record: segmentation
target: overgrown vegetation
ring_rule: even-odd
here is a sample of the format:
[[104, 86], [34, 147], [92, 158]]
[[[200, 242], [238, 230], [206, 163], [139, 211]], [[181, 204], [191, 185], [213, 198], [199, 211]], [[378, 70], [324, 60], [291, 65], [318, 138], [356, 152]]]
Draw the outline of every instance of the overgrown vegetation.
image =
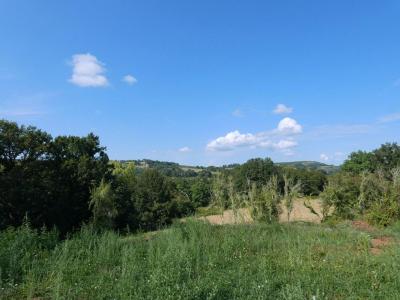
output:
[[[346, 227], [327, 227], [348, 220], [363, 219], [379, 228], [392, 227], [400, 218], [400, 147], [396, 144], [385, 144], [373, 152], [352, 152], [339, 171], [331, 174], [303, 163], [299, 168], [286, 164], [276, 164], [269, 158], [251, 159], [245, 163], [219, 167], [182, 167], [178, 164], [150, 161], [110, 162], [97, 136], [90, 134], [85, 137], [63, 136], [54, 138], [39, 129], [0, 120], [0, 298], [81, 299], [187, 299], [252, 299], [265, 297], [282, 299], [341, 298], [392, 298], [398, 294], [400, 278], [397, 271], [400, 259], [396, 252], [374, 258], [368, 252], [371, 235], [358, 233]], [[282, 208], [289, 223], [296, 198], [303, 197], [305, 207], [317, 215], [308, 199], [318, 197], [322, 202], [322, 218], [327, 224], [316, 226], [296, 224], [278, 225]], [[169, 226], [177, 219], [195, 214], [199, 216], [231, 209], [236, 220], [240, 221], [239, 212], [245, 207], [250, 213], [255, 224], [215, 227], [186, 219], [186, 223]], [[398, 239], [400, 233], [396, 228], [390, 232]], [[140, 233], [164, 229], [158, 232]]]
[[[335, 228], [313, 225], [288, 224], [217, 226], [191, 222], [179, 224], [157, 234], [122, 237], [113, 232], [97, 233], [88, 228], [84, 228], [70, 239], [54, 245], [54, 236], [25, 228], [3, 231], [0, 235], [1, 298], [8, 299], [213, 299], [314, 299], [395, 299], [399, 292], [400, 276], [398, 270], [400, 257], [397, 244], [377, 257], [369, 253], [370, 236], [345, 227]], [[400, 233], [394, 229], [394, 235]]]
[[370, 152], [365, 152], [361, 151], [352, 153], [342, 166], [342, 171], [330, 177], [329, 182], [320, 196], [323, 201], [325, 214], [325, 220], [328, 216], [328, 212], [333, 211], [333, 217], [337, 217], [345, 219], [353, 219], [357, 217], [367, 219], [370, 223], [382, 226], [386, 226], [398, 220], [400, 216], [400, 148], [396, 143], [391, 144], [384, 144], [380, 148]]

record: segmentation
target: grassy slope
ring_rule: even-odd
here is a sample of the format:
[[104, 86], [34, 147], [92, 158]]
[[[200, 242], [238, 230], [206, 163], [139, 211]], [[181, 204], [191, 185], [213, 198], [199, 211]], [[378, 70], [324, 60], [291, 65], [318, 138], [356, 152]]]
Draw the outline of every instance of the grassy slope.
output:
[[[4, 277], [1, 290], [3, 298], [83, 299], [310, 299], [315, 296], [319, 299], [395, 299], [400, 292], [400, 254], [398, 245], [390, 247], [379, 256], [369, 254], [369, 235], [347, 227], [331, 228], [319, 225], [298, 224], [214, 226], [197, 222], [187, 222], [152, 235], [144, 234], [121, 238], [112, 232], [96, 236], [88, 230], [83, 230], [81, 234], [59, 245], [53, 250], [40, 250], [28, 260], [14, 258], [19, 252], [23, 257], [23, 250], [8, 253], [16, 264], [10, 267], [18, 268], [18, 264], [22, 264], [22, 284], [17, 282], [7, 283]], [[1, 232], [0, 240], [3, 250], [12, 244], [12, 238], [5, 239]], [[395, 229], [390, 233], [396, 236], [400, 231]]]

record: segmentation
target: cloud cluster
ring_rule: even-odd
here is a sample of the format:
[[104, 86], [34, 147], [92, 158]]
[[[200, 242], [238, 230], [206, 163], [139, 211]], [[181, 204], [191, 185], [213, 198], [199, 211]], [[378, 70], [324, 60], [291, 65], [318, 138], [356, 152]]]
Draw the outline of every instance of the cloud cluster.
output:
[[137, 79], [133, 76], [129, 74], [125, 76], [124, 76], [122, 80], [128, 84], [128, 85], [132, 85], [137, 83]]
[[99, 61], [96, 57], [88, 53], [86, 54], [79, 54], [73, 55], [72, 61], [73, 71], [70, 82], [81, 87], [103, 87], [109, 84], [108, 80], [104, 74], [106, 71], [103, 63]]
[[329, 160], [329, 156], [323, 153], [321, 154], [320, 155], [320, 159], [323, 161], [328, 161]]
[[[109, 82], [106, 76], [105, 77], [106, 70], [103, 63], [97, 59], [97, 57], [89, 53], [86, 54], [77, 54], [73, 55], [71, 63], [72, 67], [72, 75], [68, 82], [72, 82], [71, 83], [81, 87], [104, 87], [109, 85]], [[129, 85], [133, 85], [137, 83], [137, 79], [133, 76], [127, 73], [121, 80]]]
[[278, 104], [274, 110], [273, 111], [274, 114], [278, 114], [282, 115], [285, 114], [289, 114], [293, 112], [293, 108], [291, 107], [289, 107], [283, 104]]
[[345, 156], [346, 155], [342, 152], [338, 151], [333, 154], [329, 154], [321, 153], [320, 156], [320, 160], [326, 162], [330, 161], [337, 162], [342, 161]]
[[178, 150], [178, 151], [182, 153], [186, 153], [191, 151], [191, 148], [190, 148], [186, 146], [181, 148]]
[[283, 134], [297, 134], [302, 132], [302, 127], [301, 125], [297, 123], [297, 121], [291, 118], [287, 117], [286, 117], [279, 122], [278, 127], [278, 131], [282, 133]]
[[280, 151], [286, 154], [292, 154], [291, 150], [299, 144], [293, 139], [293, 136], [302, 132], [302, 126], [295, 120], [291, 118], [285, 118], [281, 120], [276, 128], [272, 130], [254, 134], [250, 133], [241, 133], [237, 130], [228, 133], [224, 136], [218, 137], [207, 144], [206, 149], [209, 151], [229, 151], [244, 147], [257, 147], [270, 149]]

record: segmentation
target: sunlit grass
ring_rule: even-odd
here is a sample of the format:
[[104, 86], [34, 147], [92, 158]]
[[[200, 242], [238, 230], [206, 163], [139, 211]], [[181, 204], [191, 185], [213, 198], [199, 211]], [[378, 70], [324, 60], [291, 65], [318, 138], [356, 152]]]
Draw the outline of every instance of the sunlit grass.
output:
[[[204, 223], [188, 221], [182, 224], [178, 224], [167, 230], [149, 234], [143, 234], [121, 237], [114, 233], [96, 234], [89, 229], [84, 229], [74, 237], [55, 246], [39, 234], [23, 232], [1, 233], [0, 243], [2, 276], [1, 280], [2, 298], [30, 299], [36, 297], [44, 299], [310, 299], [314, 296], [319, 299], [395, 299], [400, 292], [400, 253], [397, 245], [390, 247], [379, 256], [374, 256], [369, 253], [370, 236], [346, 226], [333, 228], [309, 224], [263, 225], [258, 224], [242, 225], [212, 226]], [[3, 273], [9, 259], [15, 262], [13, 268], [19, 272]], [[35, 247], [23, 247], [23, 240], [38, 240]], [[394, 237], [399, 234], [396, 226], [390, 232]], [[15, 248], [17, 242], [21, 251], [6, 251]]]

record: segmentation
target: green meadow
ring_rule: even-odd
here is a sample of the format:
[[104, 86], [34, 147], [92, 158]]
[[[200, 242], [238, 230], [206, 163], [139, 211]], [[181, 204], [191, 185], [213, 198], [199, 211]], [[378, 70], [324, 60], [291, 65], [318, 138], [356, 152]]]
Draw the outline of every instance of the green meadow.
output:
[[[7, 299], [368, 299], [396, 299], [400, 292], [400, 251], [396, 241], [400, 234], [400, 226], [394, 225], [387, 229], [369, 233], [352, 228], [347, 222], [333, 226], [301, 223], [230, 225], [218, 226], [190, 220], [160, 231], [121, 236], [114, 232], [97, 233], [89, 227], [83, 227], [81, 231], [62, 241], [58, 240], [55, 232], [40, 232], [23, 225], [20, 229], [1, 231], [0, 236], [1, 299]], [[379, 254], [371, 254], [371, 238], [390, 235], [393, 243], [384, 247]]]

